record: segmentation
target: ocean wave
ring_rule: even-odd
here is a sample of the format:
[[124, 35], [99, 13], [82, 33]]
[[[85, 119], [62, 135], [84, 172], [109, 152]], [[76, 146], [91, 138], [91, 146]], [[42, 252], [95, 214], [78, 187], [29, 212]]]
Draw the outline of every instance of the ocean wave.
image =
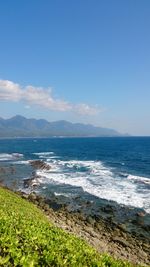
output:
[[24, 160], [22, 161], [17, 161], [13, 162], [13, 164], [22, 165], [29, 165], [30, 163], [30, 161], [28, 160]]
[[23, 157], [23, 154], [17, 153], [10, 153], [12, 154], [5, 153], [1, 153], [0, 156], [0, 161], [6, 161], [15, 160]]
[[[49, 156], [51, 157], [47, 157], [46, 160], [46, 161], [50, 161], [52, 159], [59, 159], [61, 157], [59, 156]], [[40, 155], [40, 157], [41, 157], [41, 156]]]
[[[150, 213], [150, 205], [149, 201], [150, 197], [149, 193], [143, 191], [139, 193], [137, 183], [133, 183], [132, 180], [138, 177], [130, 175], [124, 177], [118, 176], [114, 173], [112, 168], [106, 167], [102, 162], [98, 161], [81, 161], [75, 160], [69, 161], [53, 160], [52, 168], [47, 172], [39, 170], [37, 173], [40, 177], [38, 180], [39, 183], [51, 184], [55, 184], [69, 185], [75, 187], [81, 187], [84, 191], [89, 193], [97, 197], [118, 202], [119, 203], [125, 205], [143, 208]], [[145, 178], [145, 182], [149, 182], [149, 178]], [[138, 179], [142, 179], [139, 176]]]
[[142, 183], [150, 185], [150, 178], [140, 176], [128, 175], [127, 179]]
[[92, 172], [95, 176], [98, 175], [102, 175], [100, 174], [107, 175], [112, 175], [112, 172], [107, 168], [99, 161], [91, 161], [73, 160], [68, 161], [58, 160], [55, 156], [52, 160], [52, 158], [48, 160], [47, 160], [51, 166], [51, 168], [50, 172], [57, 171], [55, 170], [62, 172], [68, 171], [69, 172], [79, 172], [83, 173], [83, 172], [92, 174]]
[[33, 155], [42, 156], [46, 156], [54, 154], [54, 152], [50, 151], [48, 152], [42, 152], [32, 153]]
[[[103, 162], [99, 161], [81, 160], [62, 160], [51, 151], [47, 152], [33, 153], [40, 157], [44, 157], [47, 164], [51, 166], [50, 170], [37, 170], [37, 174], [38, 178], [34, 183], [45, 185], [51, 184], [58, 185], [65, 185], [69, 185], [73, 187], [80, 187], [84, 191], [97, 197], [118, 202], [119, 203], [125, 205], [143, 208], [150, 213], [150, 192], [148, 191], [148, 187], [150, 184], [150, 179], [147, 177], [135, 176], [127, 173], [121, 172], [117, 172], [116, 169], [106, 166]], [[23, 154], [15, 153], [8, 154], [6, 153], [0, 153], [0, 161], [13, 161], [13, 164], [22, 164], [27, 165], [31, 162], [28, 160], [20, 160], [23, 156]], [[62, 193], [65, 194], [66, 192]]]

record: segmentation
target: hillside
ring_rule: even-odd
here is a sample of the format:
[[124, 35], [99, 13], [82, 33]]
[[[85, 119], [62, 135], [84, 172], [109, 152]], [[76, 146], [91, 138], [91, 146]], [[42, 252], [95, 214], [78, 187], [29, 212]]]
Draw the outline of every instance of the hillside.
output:
[[58, 136], [75, 137], [101, 137], [101, 136], [105, 137], [121, 136], [121, 134], [113, 129], [109, 129], [100, 127], [96, 127], [92, 125], [89, 124], [73, 123], [66, 121], [61, 121], [49, 122], [43, 119], [28, 119], [24, 117], [17, 115], [17, 116], [7, 119], [0, 118], [0, 136], [1, 138], [6, 137], [50, 137], [55, 136], [60, 137]]
[[53, 226], [48, 220], [41, 210], [40, 210], [35, 206], [14, 193], [10, 191], [0, 187], [0, 259], [0, 266], [6, 267], [23, 266], [33, 267], [34, 266], [77, 266], [94, 266], [130, 267], [133, 265], [120, 261], [114, 260], [106, 255], [100, 255], [83, 241], [76, 237], [67, 233], [60, 229]]

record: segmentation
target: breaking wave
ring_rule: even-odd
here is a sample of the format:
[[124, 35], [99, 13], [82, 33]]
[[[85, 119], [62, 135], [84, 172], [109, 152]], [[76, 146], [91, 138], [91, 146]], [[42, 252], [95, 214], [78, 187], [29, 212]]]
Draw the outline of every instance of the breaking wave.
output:
[[17, 153], [7, 154], [9, 153], [1, 153], [0, 156], [0, 161], [9, 161], [19, 159], [23, 157], [23, 154]]
[[129, 174], [127, 178], [130, 180], [134, 180], [133, 181], [145, 184], [150, 185], [150, 178], [143, 177], [139, 176], [130, 175]]
[[[49, 163], [52, 168], [48, 171], [38, 170], [36, 175], [39, 175], [38, 181], [39, 183], [61, 185], [69, 185], [75, 187], [79, 187], [83, 189], [83, 191], [87, 192], [97, 197], [109, 200], [115, 201], [121, 204], [140, 208], [144, 208], [146, 211], [150, 213], [150, 201], [149, 203], [150, 196], [150, 192], [146, 186], [150, 184], [150, 179], [145, 177], [135, 176], [130, 174], [126, 174], [116, 173], [113, 168], [108, 167], [104, 165], [102, 161], [92, 161], [72, 160], [66, 161], [59, 159], [56, 157], [51, 158], [51, 155], [48, 159], [47, 156], [48, 154], [45, 154], [45, 159], [48, 165]], [[141, 187], [144, 183], [145, 187]], [[39, 156], [42, 154], [38, 154]]]
[[50, 152], [52, 151], [48, 152], [43, 152], [35, 153], [31, 153], [34, 155], [41, 156], [45, 157], [43, 156], [48, 156], [52, 154], [54, 154], [54, 152]]

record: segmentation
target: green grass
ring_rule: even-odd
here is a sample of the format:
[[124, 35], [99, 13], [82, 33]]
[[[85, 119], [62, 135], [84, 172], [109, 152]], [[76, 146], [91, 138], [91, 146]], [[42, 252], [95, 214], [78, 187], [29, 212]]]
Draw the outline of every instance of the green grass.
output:
[[53, 226], [42, 212], [35, 206], [14, 193], [1, 187], [0, 189], [0, 266], [26, 266], [30, 267], [35, 266], [76, 266], [91, 266], [95, 267], [97, 266], [128, 267], [133, 265], [120, 261], [116, 261], [106, 255], [100, 255], [92, 248], [85, 243], [85, 242], [74, 236], [66, 233], [62, 230]]

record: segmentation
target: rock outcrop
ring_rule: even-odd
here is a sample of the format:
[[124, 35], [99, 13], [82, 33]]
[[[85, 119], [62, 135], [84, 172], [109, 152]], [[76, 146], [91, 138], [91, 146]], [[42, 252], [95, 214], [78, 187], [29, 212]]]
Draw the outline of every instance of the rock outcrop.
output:
[[32, 160], [31, 159], [30, 164], [34, 169], [44, 170], [49, 171], [51, 168], [51, 166], [43, 161], [41, 160]]

